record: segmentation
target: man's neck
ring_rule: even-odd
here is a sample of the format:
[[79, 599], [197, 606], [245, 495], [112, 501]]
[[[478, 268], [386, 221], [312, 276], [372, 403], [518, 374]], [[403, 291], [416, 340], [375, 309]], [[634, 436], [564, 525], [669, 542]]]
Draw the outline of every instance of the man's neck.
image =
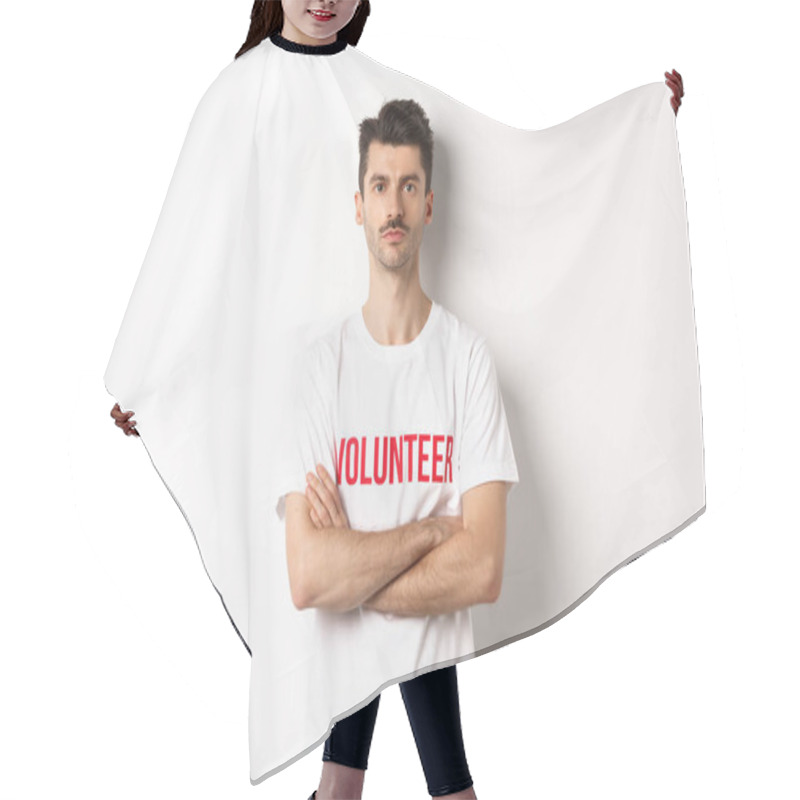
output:
[[406, 344], [414, 340], [424, 328], [432, 307], [432, 301], [425, 295], [418, 281], [406, 287], [400, 286], [386, 287], [380, 292], [371, 282], [368, 300], [362, 307], [362, 314], [366, 327], [375, 341], [382, 345], [399, 345]]

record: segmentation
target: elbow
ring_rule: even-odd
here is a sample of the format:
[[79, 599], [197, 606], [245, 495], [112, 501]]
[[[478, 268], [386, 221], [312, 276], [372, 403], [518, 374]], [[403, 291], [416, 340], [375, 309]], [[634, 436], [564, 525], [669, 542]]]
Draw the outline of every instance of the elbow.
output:
[[310, 574], [307, 569], [303, 569], [300, 565], [296, 565], [293, 571], [290, 567], [290, 579], [289, 577], [291, 596], [292, 602], [297, 610], [304, 610], [312, 608], [321, 608], [326, 606], [319, 596], [317, 587], [313, 585]]
[[311, 604], [311, 588], [309, 585], [307, 570], [303, 569], [303, 565], [302, 550], [298, 551], [297, 547], [290, 547], [287, 551], [287, 565], [290, 594], [292, 602], [296, 609], [301, 610], [308, 608]]
[[301, 610], [305, 609], [309, 607], [308, 594], [306, 587], [300, 579], [298, 575], [294, 574], [290, 571], [290, 575], [289, 579], [291, 596], [292, 602], [296, 609]]
[[502, 588], [503, 571], [501, 565], [490, 564], [485, 577], [483, 584], [484, 589], [482, 602], [490, 604], [494, 603], [499, 599]]
[[309, 607], [303, 595], [298, 594], [293, 589], [292, 594], [292, 600], [294, 607], [298, 610], [303, 610]]
[[496, 581], [491, 584], [485, 596], [484, 602], [490, 604], [496, 603], [500, 596], [502, 585], [501, 581]]
[[339, 601], [335, 599], [316, 595], [311, 587], [299, 581], [296, 586], [292, 583], [292, 601], [296, 609], [301, 610], [316, 608], [337, 612], [346, 612], [352, 610], [358, 606], [351, 603], [345, 604], [344, 601]]
[[314, 528], [307, 509], [307, 501], [302, 494], [293, 492], [288, 494], [286, 501], [286, 524], [285, 528], [286, 548], [286, 560], [291, 600], [296, 609], [303, 610], [316, 605], [315, 601], [317, 591], [315, 569], [316, 562]]
[[298, 575], [296, 581], [291, 585], [292, 601], [295, 607], [299, 610], [303, 610], [313, 608], [321, 608], [325, 607], [324, 602], [318, 597], [316, 588], [309, 583], [308, 576]]

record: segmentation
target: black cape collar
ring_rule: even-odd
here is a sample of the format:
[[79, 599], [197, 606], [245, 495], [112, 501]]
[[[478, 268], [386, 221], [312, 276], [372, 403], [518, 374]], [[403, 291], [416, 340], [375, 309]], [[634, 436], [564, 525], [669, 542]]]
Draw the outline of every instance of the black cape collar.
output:
[[313, 55], [332, 55], [340, 52], [347, 47], [347, 41], [344, 39], [338, 39], [333, 43], [321, 45], [311, 45], [299, 44], [284, 37], [279, 33], [275, 33], [270, 36], [270, 41], [279, 48], [292, 52]]

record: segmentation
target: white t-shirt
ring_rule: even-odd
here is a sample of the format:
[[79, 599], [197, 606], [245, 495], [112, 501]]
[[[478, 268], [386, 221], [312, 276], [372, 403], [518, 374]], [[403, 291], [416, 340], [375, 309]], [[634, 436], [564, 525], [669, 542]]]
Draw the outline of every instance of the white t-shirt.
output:
[[[485, 338], [434, 301], [425, 325], [414, 341], [400, 345], [382, 345], [372, 339], [360, 309], [308, 346], [299, 374], [292, 434], [276, 510], [281, 520], [285, 518], [285, 495], [292, 491], [304, 493], [308, 471], [316, 474], [316, 464], [321, 462], [335, 480], [351, 529], [365, 531], [387, 529], [430, 516], [461, 516], [461, 496], [469, 489], [486, 481], [502, 480], [517, 484], [518, 474], [500, 390]], [[404, 617], [361, 608], [342, 614], [328, 613], [330, 625], [353, 625], [351, 615], [360, 615], [364, 624], [374, 627], [369, 639], [376, 646], [413, 647], [418, 654], [430, 651], [438, 661], [474, 651], [469, 609], [424, 617]]]

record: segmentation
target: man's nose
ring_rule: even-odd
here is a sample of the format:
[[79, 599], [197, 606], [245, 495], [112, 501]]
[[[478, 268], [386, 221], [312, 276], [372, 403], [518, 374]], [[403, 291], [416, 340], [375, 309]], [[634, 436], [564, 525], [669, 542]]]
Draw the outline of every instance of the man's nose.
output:
[[403, 205], [400, 192], [392, 192], [387, 200], [386, 214], [389, 219], [396, 218], [402, 218], [403, 214]]

